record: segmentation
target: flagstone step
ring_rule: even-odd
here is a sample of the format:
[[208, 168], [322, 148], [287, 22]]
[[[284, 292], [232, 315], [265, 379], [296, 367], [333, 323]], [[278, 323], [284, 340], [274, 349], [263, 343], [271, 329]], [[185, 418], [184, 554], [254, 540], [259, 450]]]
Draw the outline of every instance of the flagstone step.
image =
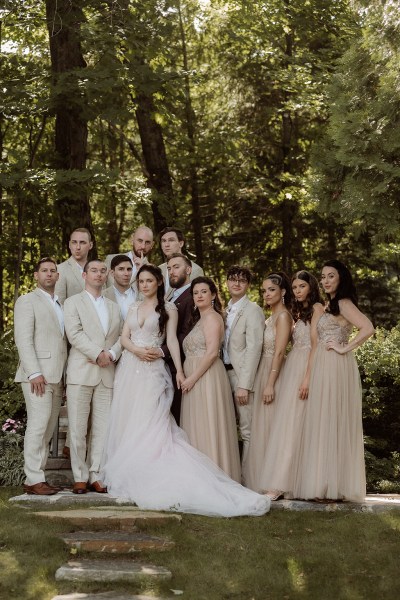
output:
[[111, 592], [91, 593], [81, 593], [77, 592], [69, 594], [63, 595], [58, 595], [52, 598], [52, 600], [163, 600], [162, 598], [153, 596], [141, 595], [134, 595], [121, 593], [110, 591]]
[[69, 594], [63, 595], [58, 595], [52, 598], [52, 600], [163, 600], [162, 598], [153, 596], [143, 595], [133, 595], [110, 591], [111, 592], [91, 593], [81, 593], [77, 592]]
[[119, 506], [126, 505], [131, 508], [136, 506], [133, 502], [117, 498], [107, 494], [101, 494], [94, 492], [89, 492], [86, 494], [74, 494], [71, 489], [65, 489], [55, 495], [49, 496], [45, 496], [22, 494], [9, 499], [9, 502], [23, 505], [36, 506], [43, 506], [44, 508], [48, 505], [52, 505], [56, 504], [61, 506], [80, 505], [84, 507], [89, 504], [94, 506], [103, 505], [108, 508], [112, 506]]
[[136, 581], [142, 579], [143, 577], [153, 579], [170, 579], [172, 576], [171, 572], [165, 567], [144, 563], [140, 563], [129, 560], [75, 560], [63, 565], [56, 571], [55, 578], [58, 581], [84, 581], [89, 582]]
[[97, 552], [127, 554], [150, 550], [155, 551], [164, 551], [170, 548], [174, 547], [175, 543], [171, 540], [141, 533], [119, 532], [77, 532], [69, 534], [65, 534], [60, 537], [71, 548], [91, 552]]
[[36, 512], [35, 515], [52, 520], [58, 519], [67, 521], [72, 525], [79, 528], [95, 530], [103, 529], [122, 530], [132, 530], [133, 526], [138, 526], [149, 523], [158, 525], [174, 521], [179, 523], [182, 519], [181, 515], [174, 513], [164, 513], [152, 511], [146, 511], [132, 507], [117, 507], [109, 508], [103, 507], [101, 508], [76, 509], [61, 511], [44, 511]]

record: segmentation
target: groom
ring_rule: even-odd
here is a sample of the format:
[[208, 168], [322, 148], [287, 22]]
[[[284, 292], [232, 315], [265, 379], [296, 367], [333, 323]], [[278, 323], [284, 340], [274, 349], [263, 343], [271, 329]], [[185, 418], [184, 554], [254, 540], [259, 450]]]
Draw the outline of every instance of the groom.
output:
[[[190, 279], [192, 271], [192, 263], [186, 256], [180, 253], [173, 253], [167, 261], [167, 268], [169, 280], [173, 293], [170, 301], [174, 303], [178, 311], [177, 336], [181, 352], [181, 359], [183, 364], [184, 356], [182, 346], [184, 339], [190, 330], [191, 320], [194, 307], [193, 299], [190, 290]], [[164, 358], [170, 369], [174, 388], [174, 396], [171, 408], [171, 412], [179, 426], [180, 423], [181, 401], [182, 391], [177, 388], [176, 379], [176, 370], [166, 343], [161, 348]]]

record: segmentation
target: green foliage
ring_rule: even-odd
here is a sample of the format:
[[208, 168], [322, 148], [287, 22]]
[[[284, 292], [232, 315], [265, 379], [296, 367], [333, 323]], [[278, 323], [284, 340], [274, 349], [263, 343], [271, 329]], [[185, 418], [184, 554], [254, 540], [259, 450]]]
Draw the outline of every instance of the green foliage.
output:
[[363, 411], [366, 448], [366, 457], [368, 485], [370, 490], [399, 492], [400, 486], [400, 457], [399, 453], [400, 425], [400, 324], [391, 330], [377, 329], [376, 335], [357, 350], [357, 358], [359, 365], [363, 388]]
[[18, 433], [4, 432], [0, 431], [0, 486], [17, 486], [21, 485], [25, 477], [23, 467], [24, 467], [23, 444], [24, 436]]
[[18, 363], [18, 354], [13, 339], [13, 334], [10, 330], [0, 336], [0, 427], [5, 422], [7, 418], [13, 418], [24, 422], [25, 416], [25, 405], [23, 395], [19, 384], [14, 383], [14, 378]]
[[315, 153], [315, 192], [322, 201], [322, 206], [334, 214], [335, 218], [349, 224], [354, 231], [369, 231], [379, 240], [390, 238], [399, 241], [400, 207], [399, 199], [400, 183], [400, 142], [397, 134], [400, 123], [400, 82], [398, 66], [400, 61], [400, 26], [398, 6], [396, 2], [382, 2], [375, 0], [363, 11], [359, 34], [347, 52], [341, 58], [329, 89], [330, 118], [327, 136], [323, 138]]

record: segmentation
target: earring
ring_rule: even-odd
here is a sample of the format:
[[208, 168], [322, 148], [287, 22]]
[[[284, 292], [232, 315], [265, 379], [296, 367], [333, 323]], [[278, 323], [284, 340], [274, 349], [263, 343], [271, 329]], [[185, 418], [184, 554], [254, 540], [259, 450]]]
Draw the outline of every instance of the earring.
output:
[[214, 308], [214, 299], [212, 299], [211, 305], [212, 303], [212, 308]]
[[282, 298], [282, 304], [284, 305], [285, 304], [284, 295], [283, 293]]

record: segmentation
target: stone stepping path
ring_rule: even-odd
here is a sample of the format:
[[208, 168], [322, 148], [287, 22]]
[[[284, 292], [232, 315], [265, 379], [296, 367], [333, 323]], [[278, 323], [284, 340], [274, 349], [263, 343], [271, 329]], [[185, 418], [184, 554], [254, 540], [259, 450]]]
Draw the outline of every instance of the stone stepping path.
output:
[[387, 495], [371, 495], [366, 497], [362, 503], [348, 502], [321, 503], [297, 500], [280, 500], [271, 503], [271, 510], [309, 511], [324, 512], [342, 511], [378, 513], [386, 512], [395, 509], [400, 510], [400, 495], [396, 494], [389, 494]]
[[61, 538], [68, 547], [83, 551], [92, 552], [123, 554], [137, 553], [143, 551], [165, 551], [175, 546], [174, 541], [141, 533], [115, 532], [76, 532], [69, 534], [64, 534]]
[[9, 502], [14, 503], [40, 505], [53, 505], [55, 504], [63, 506], [89, 504], [99, 506], [97, 505], [116, 506], [136, 506], [130, 501], [114, 497], [108, 494], [101, 494], [94, 492], [89, 492], [86, 494], [81, 495], [75, 494], [70, 490], [64, 490], [52, 496], [44, 496], [25, 494], [9, 498]]
[[[355, 503], [349, 502], [329, 504], [319, 504], [314, 502], [295, 500], [282, 500], [271, 503], [271, 510], [282, 509], [296, 511], [343, 511], [379, 513], [394, 509], [400, 509], [400, 494], [368, 494], [362, 503]], [[107, 494], [99, 494], [94, 492], [90, 492], [84, 495], [80, 495], [74, 494], [70, 491], [64, 491], [52, 496], [39, 496], [24, 494], [10, 498], [10, 502], [23, 505], [40, 506], [52, 505], [56, 504], [61, 506], [72, 505], [84, 506], [88, 504], [96, 507], [99, 509], [109, 510], [109, 507], [114, 507], [120, 510], [135, 510], [135, 505], [128, 500], [117, 498]], [[178, 518], [179, 514], [171, 513]]]
[[58, 519], [67, 521], [72, 525], [79, 528], [102, 530], [129, 530], [138, 525], [150, 523], [158, 525], [173, 521], [179, 522], [183, 519], [181, 515], [173, 513], [164, 513], [152, 511], [146, 511], [132, 507], [111, 508], [107, 509], [103, 507], [100, 509], [93, 508], [83, 509], [76, 509], [61, 511], [43, 511], [34, 513], [35, 515], [52, 520]]
[[139, 581], [144, 577], [154, 579], [169, 579], [173, 576], [167, 568], [149, 564], [134, 562], [130, 560], [111, 560], [73, 560], [62, 566], [56, 571], [55, 578], [58, 581], [93, 582], [132, 581]]
[[63, 595], [58, 595], [52, 598], [52, 600], [164, 600], [161, 598], [152, 596], [142, 595], [133, 595], [120, 593], [111, 591], [112, 592], [92, 593], [74, 593]]

